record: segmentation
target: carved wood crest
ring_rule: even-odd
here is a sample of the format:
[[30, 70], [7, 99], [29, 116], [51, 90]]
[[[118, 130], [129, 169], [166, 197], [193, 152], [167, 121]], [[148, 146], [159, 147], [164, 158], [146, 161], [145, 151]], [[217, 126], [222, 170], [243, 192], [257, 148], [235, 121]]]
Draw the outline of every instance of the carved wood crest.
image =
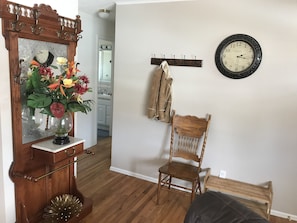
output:
[[32, 7], [30, 7], [12, 2], [3, 0], [1, 0], [0, 7], [0, 16], [2, 19], [2, 33], [6, 40], [6, 48], [8, 49], [9, 43], [8, 45], [9, 38], [7, 38], [9, 32], [18, 32], [19, 37], [34, 39], [34, 36], [38, 36], [38, 40], [42, 37], [46, 41], [49, 39], [59, 43], [63, 43], [71, 41], [76, 42], [81, 38], [81, 23], [80, 16], [76, 16], [76, 19], [72, 19], [60, 16], [59, 16], [57, 12], [51, 8], [51, 6], [43, 4], [38, 5], [36, 4]]

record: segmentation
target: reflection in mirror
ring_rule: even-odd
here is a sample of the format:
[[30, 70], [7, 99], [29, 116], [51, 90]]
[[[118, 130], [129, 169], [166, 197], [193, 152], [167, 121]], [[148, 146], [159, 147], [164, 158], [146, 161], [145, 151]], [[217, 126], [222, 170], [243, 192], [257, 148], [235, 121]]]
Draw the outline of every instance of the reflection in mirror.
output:
[[97, 120], [97, 133], [99, 138], [102, 137], [111, 136], [112, 130], [112, 89], [113, 83], [112, 85], [113, 77], [113, 45], [111, 41], [99, 39], [99, 44], [98, 48], [99, 53], [98, 70], [98, 97]]
[[25, 81], [21, 82], [21, 97], [22, 109], [21, 113], [22, 121], [22, 143], [24, 144], [53, 135], [53, 133], [50, 129], [51, 124], [51, 118], [46, 115], [41, 113], [39, 109], [31, 110], [27, 105], [26, 84], [26, 79], [28, 76], [31, 62], [33, 59], [37, 61], [41, 64], [46, 67], [51, 67], [54, 74], [60, 72], [52, 67], [57, 66], [56, 61], [56, 57], [67, 57], [67, 45], [60, 44], [40, 41], [19, 38], [18, 41], [19, 57], [21, 69], [21, 79]]
[[106, 50], [106, 49], [104, 50], [100, 50], [99, 53], [99, 66], [101, 69], [99, 71], [99, 80], [102, 81], [110, 82], [111, 78], [111, 71], [112, 55], [112, 51], [110, 50]]
[[100, 40], [99, 47], [99, 67], [98, 72], [99, 70], [98, 77], [99, 82], [109, 82], [111, 81], [112, 71], [112, 43], [108, 41]]

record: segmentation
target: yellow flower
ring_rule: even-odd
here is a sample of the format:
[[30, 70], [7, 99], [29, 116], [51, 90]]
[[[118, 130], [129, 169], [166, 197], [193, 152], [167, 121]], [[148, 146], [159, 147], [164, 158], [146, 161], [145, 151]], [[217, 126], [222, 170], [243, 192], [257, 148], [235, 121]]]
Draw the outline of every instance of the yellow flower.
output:
[[74, 84], [72, 79], [68, 79], [67, 78], [63, 79], [63, 86], [67, 88], [70, 88], [74, 86], [76, 84]]
[[68, 60], [66, 59], [68, 58], [62, 57], [57, 57], [57, 59], [56, 60], [58, 65], [67, 65]]
[[28, 68], [27, 75], [29, 79], [32, 75], [33, 71], [33, 69], [32, 68]]

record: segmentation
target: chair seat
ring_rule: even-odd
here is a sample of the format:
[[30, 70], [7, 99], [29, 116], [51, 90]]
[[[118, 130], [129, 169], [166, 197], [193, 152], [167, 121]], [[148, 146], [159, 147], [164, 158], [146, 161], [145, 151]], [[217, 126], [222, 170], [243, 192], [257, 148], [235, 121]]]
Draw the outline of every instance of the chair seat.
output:
[[198, 167], [189, 164], [178, 162], [170, 162], [172, 163], [167, 163], [161, 167], [159, 168], [159, 172], [165, 174], [170, 175], [173, 177], [178, 178], [183, 180], [192, 181], [198, 180], [199, 176], [199, 172]]

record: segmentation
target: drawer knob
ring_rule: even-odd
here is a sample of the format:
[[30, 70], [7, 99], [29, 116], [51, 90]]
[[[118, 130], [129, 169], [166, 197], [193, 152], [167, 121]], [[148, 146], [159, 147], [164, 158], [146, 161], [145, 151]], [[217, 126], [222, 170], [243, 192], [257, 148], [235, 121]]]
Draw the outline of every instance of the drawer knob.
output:
[[[72, 153], [70, 153], [66, 148], [65, 152], [69, 158], [70, 157], [73, 156], [75, 153], [76, 151], [74, 146], [72, 149]], [[69, 150], [70, 150], [70, 149], [69, 148]]]

